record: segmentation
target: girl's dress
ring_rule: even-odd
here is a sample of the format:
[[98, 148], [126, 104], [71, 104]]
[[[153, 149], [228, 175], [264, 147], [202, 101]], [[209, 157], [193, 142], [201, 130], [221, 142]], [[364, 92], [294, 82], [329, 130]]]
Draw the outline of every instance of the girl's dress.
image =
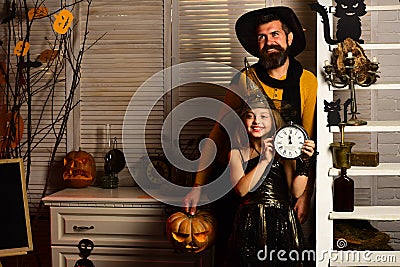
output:
[[[228, 266], [234, 267], [273, 266], [303, 266], [301, 262], [302, 257], [303, 237], [300, 224], [291, 206], [291, 200], [283, 167], [277, 160], [273, 160], [269, 173], [267, 169], [254, 192], [250, 192], [243, 198], [236, 214], [234, 227], [231, 242], [232, 249]], [[248, 161], [243, 163], [246, 173], [253, 169], [259, 161], [259, 156]]]

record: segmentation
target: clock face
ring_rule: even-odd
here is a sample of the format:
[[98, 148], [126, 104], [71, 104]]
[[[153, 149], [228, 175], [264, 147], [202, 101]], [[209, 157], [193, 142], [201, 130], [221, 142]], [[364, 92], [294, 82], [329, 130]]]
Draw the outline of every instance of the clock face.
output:
[[151, 159], [151, 161], [147, 166], [146, 170], [146, 174], [148, 178], [152, 183], [159, 184], [163, 181], [158, 177], [161, 176], [165, 179], [168, 179], [170, 174], [170, 169], [167, 163], [164, 161], [160, 159]]
[[301, 126], [292, 124], [283, 127], [277, 131], [274, 140], [274, 146], [277, 153], [281, 156], [285, 158], [293, 159], [298, 157], [302, 154], [301, 150], [304, 144], [305, 140], [307, 140], [308, 136], [305, 130]]

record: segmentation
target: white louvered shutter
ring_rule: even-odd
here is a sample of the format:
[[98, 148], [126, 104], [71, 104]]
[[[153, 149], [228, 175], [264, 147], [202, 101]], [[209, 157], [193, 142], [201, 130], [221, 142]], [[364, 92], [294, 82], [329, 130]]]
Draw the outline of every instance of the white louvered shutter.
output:
[[[106, 142], [106, 124], [111, 124], [111, 138], [117, 137], [118, 147], [122, 151], [122, 129], [125, 112], [131, 98], [144, 81], [164, 68], [164, 5], [162, 0], [143, 1], [139, 0], [134, 1], [128, 0], [113, 2], [102, 0], [95, 0], [91, 8], [90, 15], [88, 43], [94, 43], [99, 37], [104, 36], [85, 53], [81, 84], [81, 96], [79, 129], [80, 147], [95, 156], [99, 175], [103, 172], [104, 156], [107, 151]], [[163, 106], [163, 100], [160, 100], [154, 108], [148, 121], [146, 141], [150, 152], [159, 146], [159, 131], [161, 127], [164, 115]], [[133, 181], [127, 167], [118, 174], [120, 185], [132, 184]], [[152, 94], [163, 95], [163, 80], [159, 80], [152, 88]], [[150, 108], [149, 102], [145, 98], [139, 103], [135, 103], [144, 111]], [[136, 140], [134, 135], [130, 135], [130, 140], [124, 140], [133, 146], [142, 140]], [[134, 132], [137, 127], [133, 124], [129, 126]], [[85, 16], [85, 12], [81, 12], [81, 16]], [[138, 160], [140, 155], [135, 155]], [[83, 36], [83, 28], [80, 35]]]

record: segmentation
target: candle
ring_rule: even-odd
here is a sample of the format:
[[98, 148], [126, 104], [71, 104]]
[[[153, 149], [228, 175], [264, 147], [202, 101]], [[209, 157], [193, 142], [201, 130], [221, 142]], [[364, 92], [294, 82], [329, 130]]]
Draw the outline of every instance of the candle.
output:
[[352, 58], [353, 57], [352, 52], [348, 52], [347, 56], [348, 58]]
[[373, 56], [372, 61], [373, 63], [377, 63], [378, 61], [377, 62], [377, 57], [375, 56]]
[[111, 129], [110, 124], [106, 124], [106, 140], [108, 148], [111, 148]]

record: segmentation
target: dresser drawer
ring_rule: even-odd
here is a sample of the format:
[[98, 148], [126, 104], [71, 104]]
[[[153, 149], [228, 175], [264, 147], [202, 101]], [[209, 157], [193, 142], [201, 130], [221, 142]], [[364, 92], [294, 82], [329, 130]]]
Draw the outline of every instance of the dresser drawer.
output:
[[[203, 252], [199, 254], [179, 254], [175, 253], [170, 249], [162, 249], [150, 248], [146, 249], [142, 248], [124, 248], [102, 247], [96, 247], [96, 244], [89, 258], [96, 267], [131, 267], [133, 266], [142, 267], [207, 267], [212, 266], [212, 252], [209, 250]], [[52, 266], [63, 267], [74, 267], [77, 260], [80, 260], [78, 247], [58, 246], [52, 246]]]
[[68, 207], [51, 207], [51, 240], [53, 245], [77, 245], [80, 240], [84, 238], [88, 238], [94, 242], [96, 246], [139, 247], [171, 248], [165, 234], [165, 227], [166, 217], [162, 208], [110, 208]]

